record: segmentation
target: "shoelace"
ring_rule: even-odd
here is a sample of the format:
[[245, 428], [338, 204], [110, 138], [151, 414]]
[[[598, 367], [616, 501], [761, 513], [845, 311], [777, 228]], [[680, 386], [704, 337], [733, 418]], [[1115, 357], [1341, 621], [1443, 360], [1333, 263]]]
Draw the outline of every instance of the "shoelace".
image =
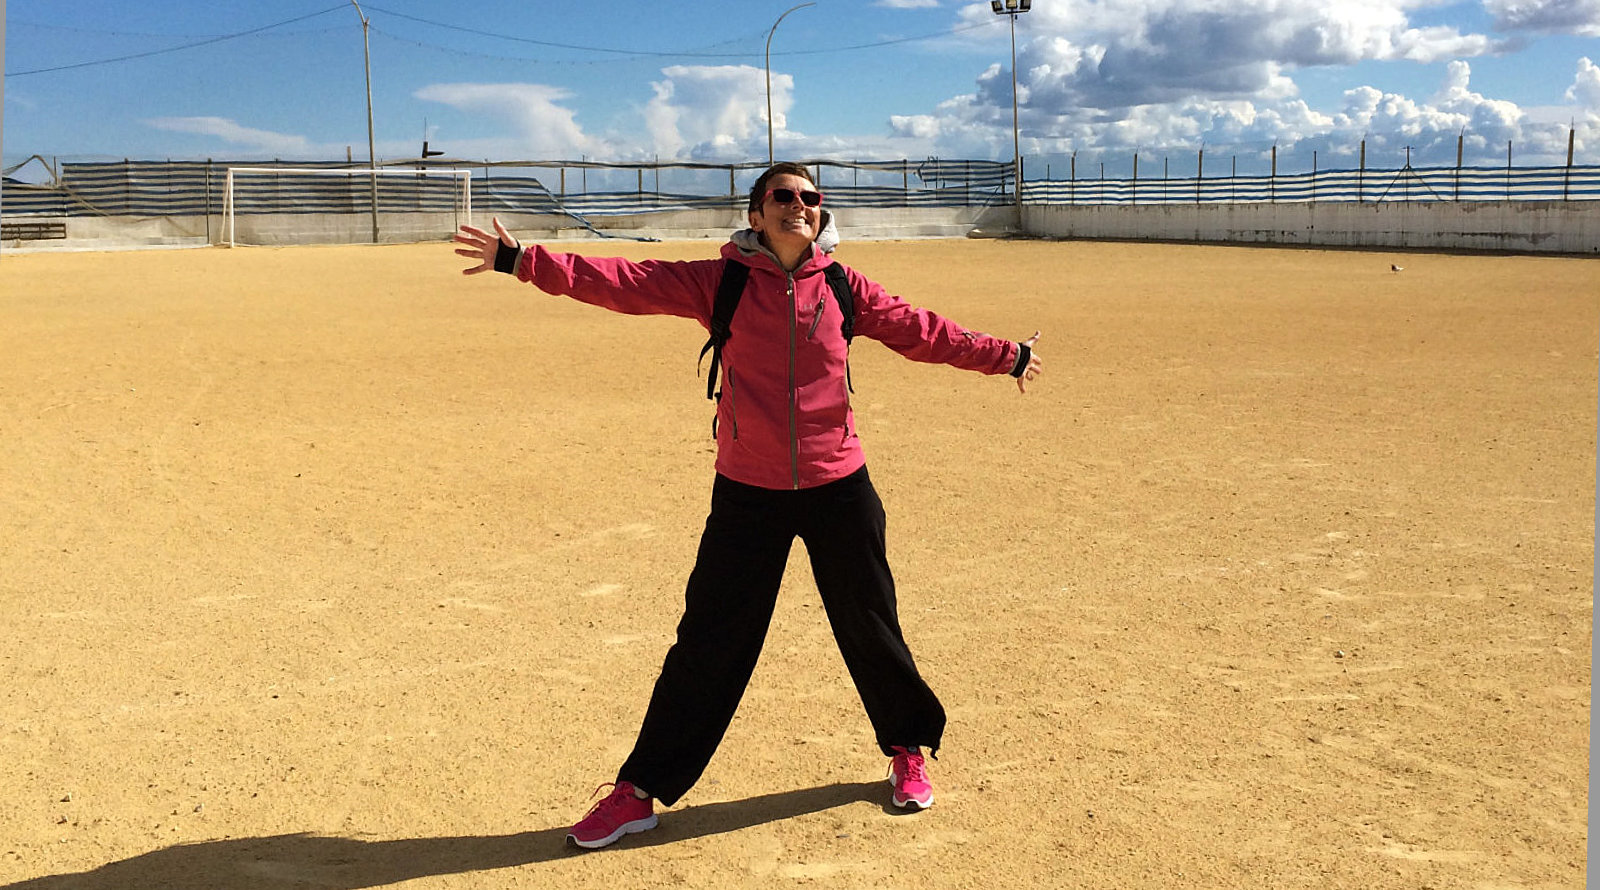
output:
[[924, 758], [919, 754], [906, 753], [896, 757], [896, 774], [902, 782], [913, 781], [921, 782], [926, 780]]
[[[594, 792], [591, 799], [607, 788], [611, 788], [612, 792], [594, 804], [584, 818], [589, 818], [604, 809], [608, 809], [619, 805], [623, 799], [622, 795], [618, 794], [618, 788], [617, 783], [602, 783]], [[628, 796], [632, 796], [631, 790]]]

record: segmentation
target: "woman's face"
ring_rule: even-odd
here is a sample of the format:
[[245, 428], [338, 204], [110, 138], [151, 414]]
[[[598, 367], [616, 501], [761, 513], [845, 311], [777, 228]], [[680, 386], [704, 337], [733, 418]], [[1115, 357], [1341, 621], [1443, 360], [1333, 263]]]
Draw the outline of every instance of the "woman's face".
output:
[[[784, 173], [774, 177], [766, 183], [768, 192], [758, 210], [749, 212], [750, 225], [773, 252], [782, 255], [788, 250], [802, 249], [814, 241], [819, 233], [820, 207], [805, 206], [798, 194], [803, 191], [815, 191], [815, 186], [807, 180], [794, 174]], [[771, 190], [787, 189], [795, 195], [787, 204], [779, 204], [771, 194]]]

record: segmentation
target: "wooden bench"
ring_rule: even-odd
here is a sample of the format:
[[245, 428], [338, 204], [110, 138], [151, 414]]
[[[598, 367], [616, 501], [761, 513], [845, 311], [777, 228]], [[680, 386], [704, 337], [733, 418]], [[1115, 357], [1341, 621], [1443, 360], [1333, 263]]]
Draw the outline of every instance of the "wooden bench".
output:
[[65, 222], [61, 221], [44, 222], [39, 220], [28, 222], [6, 223], [0, 224], [0, 241], [65, 239], [67, 235]]

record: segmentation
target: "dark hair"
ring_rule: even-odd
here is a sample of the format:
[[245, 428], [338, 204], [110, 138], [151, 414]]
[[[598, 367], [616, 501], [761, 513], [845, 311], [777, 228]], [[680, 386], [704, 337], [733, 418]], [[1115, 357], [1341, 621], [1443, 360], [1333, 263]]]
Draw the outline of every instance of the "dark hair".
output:
[[752, 212], [758, 212], [764, 200], [768, 182], [777, 176], [787, 174], [798, 176], [814, 186], [815, 182], [812, 174], [808, 168], [800, 164], [792, 162], [779, 162], [770, 167], [760, 175], [750, 190], [748, 210]]

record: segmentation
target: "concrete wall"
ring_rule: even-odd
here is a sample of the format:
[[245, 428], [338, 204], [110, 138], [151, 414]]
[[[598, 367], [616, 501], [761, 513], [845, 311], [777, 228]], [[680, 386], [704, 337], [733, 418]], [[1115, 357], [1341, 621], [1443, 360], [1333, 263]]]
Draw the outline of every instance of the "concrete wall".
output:
[[1498, 251], [1600, 255], [1600, 202], [1529, 202], [1395, 203], [1372, 204], [1314, 203], [1116, 206], [1106, 205], [1025, 205], [1022, 228], [1027, 234], [1057, 237], [1280, 244], [1313, 246]]
[[[208, 243], [205, 217], [156, 217], [152, 218], [7, 216], [6, 222], [17, 222], [34, 220], [64, 223], [68, 237], [64, 240], [22, 241], [5, 241], [0, 247], [3, 251], [88, 250], [112, 250], [143, 247], [174, 246], [202, 246]], [[217, 226], [217, 218], [213, 218], [213, 227]]]

